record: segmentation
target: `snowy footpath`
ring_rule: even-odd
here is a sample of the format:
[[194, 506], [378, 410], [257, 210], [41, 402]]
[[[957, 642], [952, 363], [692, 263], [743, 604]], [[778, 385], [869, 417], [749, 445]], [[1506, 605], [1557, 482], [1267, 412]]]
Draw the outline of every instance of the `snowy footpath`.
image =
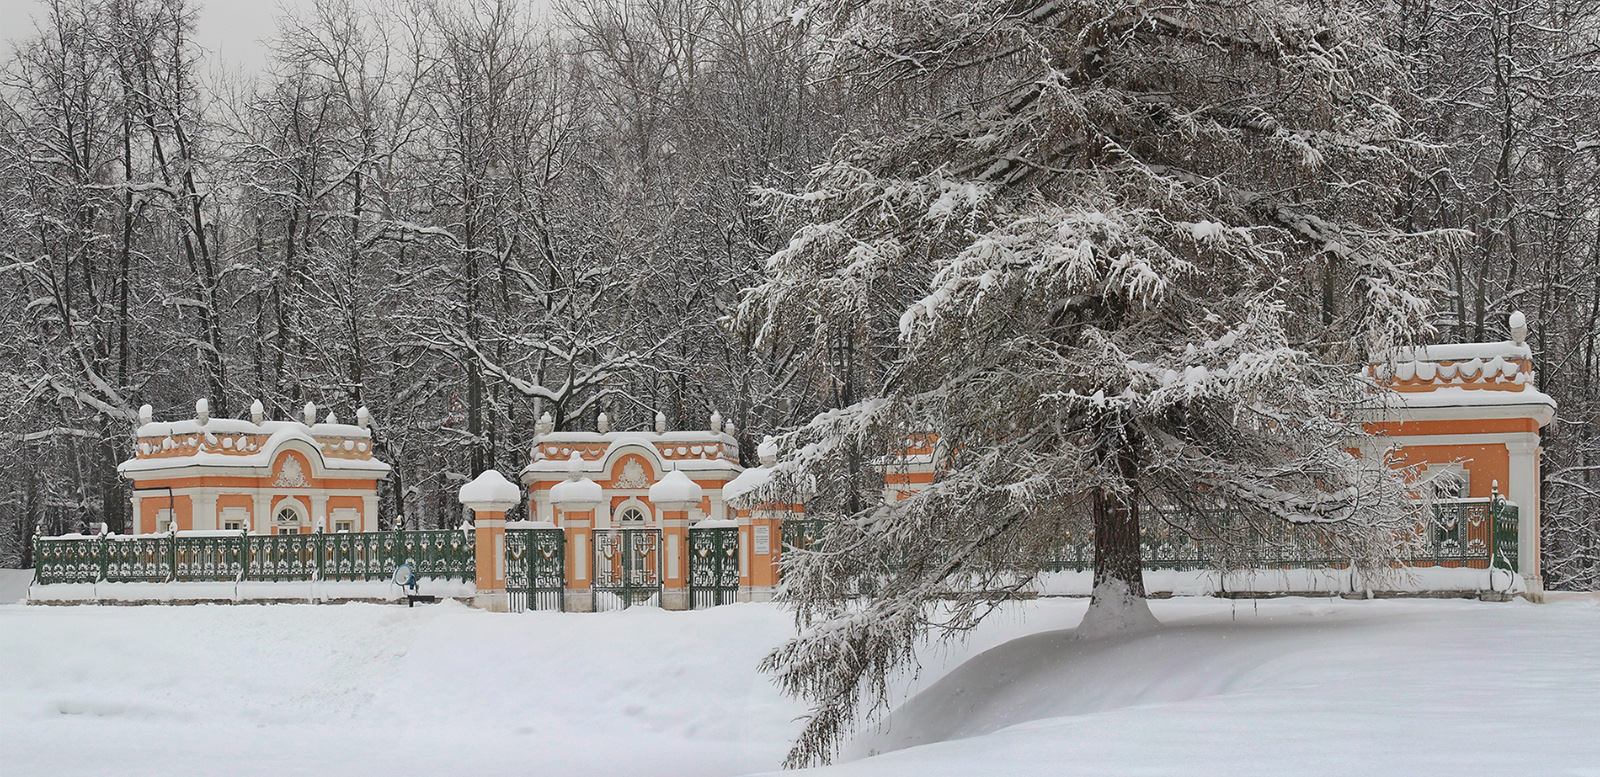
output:
[[[764, 653], [791, 633], [787, 615], [771, 605], [737, 605], [686, 614], [643, 609], [601, 614], [489, 614], [449, 603], [412, 609], [370, 604], [156, 607], [0, 605], [0, 775], [274, 775], [730, 775], [775, 772], [802, 711], [754, 669]], [[1045, 599], [1003, 611], [962, 646], [928, 649], [920, 678], [900, 685], [903, 702], [881, 728], [856, 739], [839, 765], [814, 772], [823, 775], [1253, 775], [1257, 774], [1460, 775], [1471, 774], [1600, 775], [1600, 599], [1580, 595], [1541, 605], [1450, 600], [1174, 599], [1150, 603], [1166, 627], [1138, 636], [1076, 641], [1070, 631], [1086, 607], [1082, 599]]]

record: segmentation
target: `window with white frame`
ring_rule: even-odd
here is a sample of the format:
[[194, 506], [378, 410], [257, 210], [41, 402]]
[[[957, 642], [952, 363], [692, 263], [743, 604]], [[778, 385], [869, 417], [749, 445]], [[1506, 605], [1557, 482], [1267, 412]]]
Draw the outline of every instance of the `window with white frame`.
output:
[[338, 508], [331, 511], [334, 531], [347, 533], [356, 531], [360, 523], [360, 514], [358, 510], [351, 508]]

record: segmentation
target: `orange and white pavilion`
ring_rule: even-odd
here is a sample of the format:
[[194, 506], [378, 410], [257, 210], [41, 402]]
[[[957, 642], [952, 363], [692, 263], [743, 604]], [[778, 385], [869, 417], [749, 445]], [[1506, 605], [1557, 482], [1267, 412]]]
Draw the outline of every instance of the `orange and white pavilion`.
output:
[[378, 523], [377, 482], [388, 476], [390, 466], [374, 457], [370, 417], [365, 407], [358, 409], [356, 425], [339, 423], [332, 411], [318, 423], [314, 404], [306, 405], [301, 422], [266, 420], [260, 401], [252, 403], [250, 420], [211, 417], [207, 400], [200, 399], [194, 418], [167, 422], [154, 421], [150, 405], [141, 407], [135, 456], [119, 465], [119, 473], [132, 481], [133, 532], [146, 534], [170, 531], [241, 530], [262, 534], [377, 531]]
[[1501, 494], [1519, 509], [1517, 567], [1532, 592], [1540, 591], [1540, 429], [1555, 419], [1556, 401], [1536, 388], [1532, 351], [1526, 341], [1527, 331], [1525, 315], [1515, 311], [1508, 320], [1509, 341], [1433, 345], [1400, 351], [1367, 367], [1366, 376], [1383, 390], [1364, 424], [1370, 435], [1362, 452], [1380, 459], [1385, 452], [1395, 466], [1422, 465], [1425, 475], [1448, 473], [1463, 483], [1461, 497], [1479, 499]]

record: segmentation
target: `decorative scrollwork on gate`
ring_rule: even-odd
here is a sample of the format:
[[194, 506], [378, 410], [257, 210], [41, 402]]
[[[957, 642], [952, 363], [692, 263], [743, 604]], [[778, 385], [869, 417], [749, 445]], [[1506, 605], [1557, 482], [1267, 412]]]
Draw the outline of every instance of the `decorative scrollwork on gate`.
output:
[[544, 528], [540, 529], [507, 529], [505, 535], [505, 581], [510, 611], [517, 612], [528, 610], [562, 610], [565, 585], [564, 552], [564, 535], [560, 529]]
[[689, 532], [689, 579], [692, 607], [701, 608], [734, 603], [739, 587], [738, 542], [738, 529], [733, 527], [691, 528]]
[[661, 533], [659, 529], [628, 528], [599, 531], [594, 538], [594, 577], [595, 610], [619, 609], [645, 604], [659, 606], [661, 587]]

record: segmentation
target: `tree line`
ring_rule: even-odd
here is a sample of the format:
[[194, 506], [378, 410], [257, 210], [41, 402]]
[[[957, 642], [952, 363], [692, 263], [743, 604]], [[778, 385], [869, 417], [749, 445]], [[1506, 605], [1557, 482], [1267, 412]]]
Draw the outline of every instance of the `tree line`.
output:
[[[195, 42], [193, 0], [46, 0], [37, 6], [38, 31], [18, 41], [0, 73], [0, 432], [0, 564], [25, 565], [29, 536], [102, 523], [127, 528], [127, 485], [116, 473], [141, 403], [163, 418], [186, 417], [202, 396], [218, 415], [241, 415], [258, 398], [275, 418], [294, 417], [306, 402], [348, 418], [363, 405], [374, 415], [379, 455], [396, 467], [382, 494], [382, 522], [434, 527], [457, 522], [454, 488], [484, 468], [519, 469], [542, 413], [560, 428], [591, 428], [602, 411], [616, 428], [646, 428], [659, 410], [675, 429], [705, 425], [714, 410], [733, 422], [743, 444], [874, 394], [896, 354], [895, 322], [875, 320], [871, 299], [842, 300], [862, 308], [852, 327], [812, 320], [804, 306], [784, 321], [797, 337], [761, 337], [738, 313], [742, 291], [765, 281], [769, 259], [792, 243], [792, 199], [841, 148], [859, 147], [921, 120], [967, 109], [1009, 78], [1004, 57], [960, 67], [936, 84], [901, 73], [840, 75], [830, 58], [841, 31], [787, 0], [558, 0], [551, 6], [514, 0], [322, 0], [270, 30], [270, 58], [261, 73], [218, 73]], [[1600, 314], [1600, 229], [1596, 229], [1596, 10], [1594, 2], [1410, 1], [1366, 8], [1421, 99], [1393, 118], [1428, 141], [1417, 157], [1434, 161], [1396, 175], [1381, 216], [1405, 231], [1460, 230], [1434, 288], [1436, 339], [1502, 339], [1506, 312], [1525, 310], [1539, 361], [1538, 385], [1563, 405], [1545, 440], [1546, 584], [1592, 587], [1600, 576], [1596, 324]], [[903, 295], [925, 295], [929, 278], [910, 271], [885, 281]], [[926, 14], [952, 14], [960, 3], [914, 2]]]

